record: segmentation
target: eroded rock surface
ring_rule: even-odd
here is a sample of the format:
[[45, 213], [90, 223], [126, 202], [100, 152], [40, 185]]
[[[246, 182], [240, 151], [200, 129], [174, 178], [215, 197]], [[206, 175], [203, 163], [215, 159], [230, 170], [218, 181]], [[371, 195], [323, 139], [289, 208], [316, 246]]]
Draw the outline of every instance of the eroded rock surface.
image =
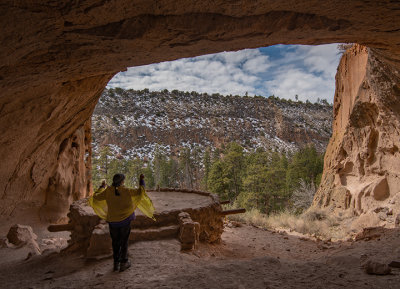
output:
[[[89, 119], [100, 94], [108, 81], [114, 74], [128, 67], [223, 51], [252, 48], [276, 44], [316, 44], [342, 42], [356, 42], [375, 49], [368, 61], [367, 73], [382, 76], [368, 79], [367, 83], [375, 93], [362, 96], [363, 102], [354, 101], [356, 111], [367, 112], [369, 125], [355, 114], [349, 123], [352, 128], [345, 133], [348, 137], [354, 131], [355, 146], [363, 146], [366, 154], [360, 154], [361, 160], [371, 169], [365, 174], [375, 179], [382, 177], [381, 172], [389, 172], [386, 181], [391, 195], [396, 182], [393, 177], [399, 169], [390, 159], [397, 152], [398, 146], [389, 142], [398, 134], [399, 127], [393, 116], [399, 110], [398, 85], [388, 85], [397, 77], [395, 70], [400, 68], [400, 33], [397, 20], [400, 16], [400, 3], [395, 1], [327, 1], [323, 2], [290, 0], [286, 1], [191, 1], [187, 0], [167, 1], [102, 1], [96, 0], [74, 1], [5, 1], [0, 4], [1, 43], [0, 58], [0, 132], [0, 158], [2, 162], [0, 169], [0, 215], [10, 215], [19, 203], [35, 201], [43, 204], [41, 214], [44, 219], [60, 222], [72, 201], [87, 194], [89, 175], [81, 170], [87, 170], [86, 143], [74, 142], [75, 135]], [[379, 199], [390, 198], [382, 190], [386, 185], [385, 180], [378, 183], [369, 193]], [[354, 159], [344, 167], [345, 181], [351, 183], [350, 174], [357, 165]], [[339, 199], [347, 195], [346, 185], [341, 185], [337, 190]], [[351, 189], [350, 194], [364, 199], [365, 191]], [[358, 211], [365, 210], [364, 202], [353, 201]], [[389, 149], [388, 153], [375, 157], [378, 148]], [[393, 163], [391, 168], [378, 165], [376, 170], [372, 163]], [[324, 187], [329, 187], [328, 176], [326, 172]], [[380, 78], [385, 79], [385, 86], [378, 86]], [[333, 194], [331, 186], [324, 194]], [[327, 199], [321, 192], [321, 199]], [[346, 153], [352, 151], [345, 147]]]
[[18, 247], [25, 246], [29, 247], [30, 251], [31, 254], [40, 255], [41, 251], [39, 246], [37, 242], [37, 236], [33, 231], [31, 227], [26, 225], [14, 224], [10, 229], [7, 235], [8, 242]]
[[339, 66], [336, 78], [336, 88], [334, 110], [333, 135], [327, 148], [325, 159], [323, 179], [314, 200], [314, 205], [324, 207], [331, 207], [334, 211], [351, 210], [357, 215], [365, 214], [376, 215], [381, 220], [394, 225], [396, 214], [400, 212], [400, 155], [399, 151], [400, 143], [400, 89], [399, 72], [396, 67], [382, 61], [372, 50], [362, 46], [356, 45], [344, 54]]

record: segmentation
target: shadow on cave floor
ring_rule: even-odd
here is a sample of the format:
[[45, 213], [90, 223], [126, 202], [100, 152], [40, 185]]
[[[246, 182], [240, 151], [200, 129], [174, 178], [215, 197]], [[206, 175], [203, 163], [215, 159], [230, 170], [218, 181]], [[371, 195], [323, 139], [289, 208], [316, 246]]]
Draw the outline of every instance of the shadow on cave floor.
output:
[[63, 253], [37, 256], [25, 261], [3, 261], [0, 265], [0, 284], [6, 288], [335, 288], [339, 287], [364, 288], [396, 288], [400, 281], [400, 269], [393, 269], [392, 274], [383, 276], [367, 275], [360, 267], [361, 261], [366, 258], [384, 263], [400, 259], [400, 229], [381, 230], [374, 237], [355, 242], [343, 242], [337, 243], [317, 242], [281, 233], [277, 233], [245, 225], [235, 228], [225, 227], [222, 244], [214, 245], [200, 244], [198, 249], [190, 253], [181, 253], [179, 240], [170, 240], [139, 242], [130, 245], [129, 252], [133, 266], [124, 273], [111, 272], [112, 258], [95, 261], [86, 260], [79, 254], [67, 255]]

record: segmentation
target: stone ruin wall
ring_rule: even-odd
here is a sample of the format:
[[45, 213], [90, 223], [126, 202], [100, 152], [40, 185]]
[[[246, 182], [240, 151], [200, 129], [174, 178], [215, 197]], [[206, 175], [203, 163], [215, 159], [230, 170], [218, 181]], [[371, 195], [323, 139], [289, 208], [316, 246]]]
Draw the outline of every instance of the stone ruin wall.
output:
[[356, 44], [344, 54], [341, 60], [336, 77], [336, 90], [334, 104], [334, 111], [333, 134], [326, 151], [323, 176], [321, 185], [314, 199], [314, 206], [328, 207], [335, 211], [351, 210], [356, 215], [375, 212], [384, 207], [396, 210], [391, 215], [400, 214], [400, 155], [399, 151], [400, 143], [400, 91], [399, 70], [388, 63], [384, 63], [372, 50]]
[[[156, 222], [143, 215], [138, 214], [132, 224], [132, 229], [141, 230], [146, 235], [146, 229], [153, 229], [171, 226], [177, 226], [176, 234], [171, 236], [178, 238], [179, 233], [178, 230], [182, 226], [179, 215], [183, 212], [187, 213], [189, 217], [194, 222], [198, 223], [198, 228], [196, 228], [196, 233], [200, 242], [212, 243], [216, 243], [220, 242], [223, 231], [223, 217], [221, 214], [222, 208], [219, 202], [218, 196], [205, 192], [190, 190], [179, 190], [179, 192], [190, 194], [199, 194], [210, 198], [209, 204], [201, 207], [193, 208], [190, 207], [155, 213]], [[85, 253], [89, 250], [90, 257], [96, 257], [108, 251], [110, 240], [108, 228], [87, 203], [87, 198], [72, 202], [68, 215], [69, 219], [68, 224], [54, 227], [60, 227], [64, 230], [71, 231], [71, 237], [68, 241], [68, 246], [67, 251], [74, 251], [79, 250]], [[150, 239], [158, 239], [157, 232], [148, 232]], [[139, 240], [148, 238], [147, 236], [133, 232], [132, 235], [138, 235]], [[175, 189], [169, 188], [163, 188], [162, 192], [175, 191]], [[92, 237], [94, 230], [96, 230], [96, 236]]]
[[[323, 184], [314, 203], [323, 206], [332, 204], [335, 208], [353, 206], [360, 212], [373, 207], [367, 204], [370, 200], [387, 199], [395, 193], [399, 172], [396, 160], [398, 146], [394, 140], [398, 135], [399, 125], [396, 115], [399, 105], [398, 71], [400, 67], [400, 32], [394, 20], [400, 18], [400, 3], [393, 1], [318, 1], [305, 0], [271, 1], [207, 1], [195, 2], [187, 0], [167, 1], [90, 0], [78, 1], [6, 1], [0, 5], [1, 18], [0, 83], [0, 158], [2, 162], [0, 169], [0, 215], [11, 215], [22, 202], [37, 203], [43, 219], [61, 223], [73, 199], [87, 195], [90, 188], [86, 151], [90, 151], [83, 137], [82, 127], [88, 122], [102, 90], [114, 74], [128, 67], [212, 53], [281, 44], [359, 43], [370, 48], [365, 72], [361, 68], [356, 79], [365, 78], [368, 89], [361, 89], [357, 99], [355, 91], [339, 87], [336, 94], [335, 113], [343, 116], [343, 121], [336, 120], [334, 136], [327, 153]], [[369, 180], [379, 182], [367, 190], [355, 189], [357, 178], [367, 187]], [[345, 85], [347, 74], [340, 74], [337, 80]], [[350, 206], [343, 201], [351, 193]], [[359, 116], [361, 112], [370, 117], [366, 120]], [[346, 116], [349, 115], [349, 122], [344, 130]], [[380, 193], [387, 185], [389, 193]]]

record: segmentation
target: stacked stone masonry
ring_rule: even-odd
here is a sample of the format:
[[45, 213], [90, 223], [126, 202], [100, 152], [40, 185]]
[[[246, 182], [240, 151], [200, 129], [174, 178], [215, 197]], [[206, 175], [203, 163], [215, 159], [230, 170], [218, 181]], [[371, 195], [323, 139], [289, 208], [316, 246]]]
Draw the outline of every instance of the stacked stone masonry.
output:
[[[223, 217], [221, 214], [222, 209], [218, 197], [210, 193], [183, 189], [179, 190], [170, 188], [163, 188], [159, 190], [164, 192], [200, 195], [207, 201], [205, 206], [189, 207], [160, 212], [157, 211], [157, 205], [155, 214], [156, 222], [143, 215], [138, 213], [136, 218], [132, 223], [132, 229], [130, 238], [130, 242], [161, 239], [166, 238], [178, 238], [181, 242], [181, 250], [188, 250], [195, 249], [198, 242], [214, 243], [220, 241], [223, 230]], [[71, 232], [71, 237], [67, 251], [80, 251], [85, 254], [87, 258], [100, 258], [112, 255], [108, 224], [97, 216], [92, 209], [87, 203], [87, 199], [83, 199], [73, 203], [70, 207], [70, 211], [68, 215], [70, 221], [67, 227]]]

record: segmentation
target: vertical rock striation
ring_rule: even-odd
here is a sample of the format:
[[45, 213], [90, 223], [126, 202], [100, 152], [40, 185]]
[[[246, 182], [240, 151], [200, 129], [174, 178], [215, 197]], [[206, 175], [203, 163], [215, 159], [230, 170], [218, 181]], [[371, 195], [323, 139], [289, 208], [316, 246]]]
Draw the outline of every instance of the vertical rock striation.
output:
[[329, 207], [335, 210], [352, 209], [356, 215], [371, 213], [378, 208], [395, 204], [400, 195], [400, 155], [399, 151], [400, 143], [400, 74], [397, 68], [388, 63], [383, 62], [373, 50], [359, 45], [355, 45], [342, 56], [336, 77], [336, 90], [334, 104], [334, 111], [333, 134], [326, 152], [323, 178], [319, 189], [314, 199], [313, 206]]

